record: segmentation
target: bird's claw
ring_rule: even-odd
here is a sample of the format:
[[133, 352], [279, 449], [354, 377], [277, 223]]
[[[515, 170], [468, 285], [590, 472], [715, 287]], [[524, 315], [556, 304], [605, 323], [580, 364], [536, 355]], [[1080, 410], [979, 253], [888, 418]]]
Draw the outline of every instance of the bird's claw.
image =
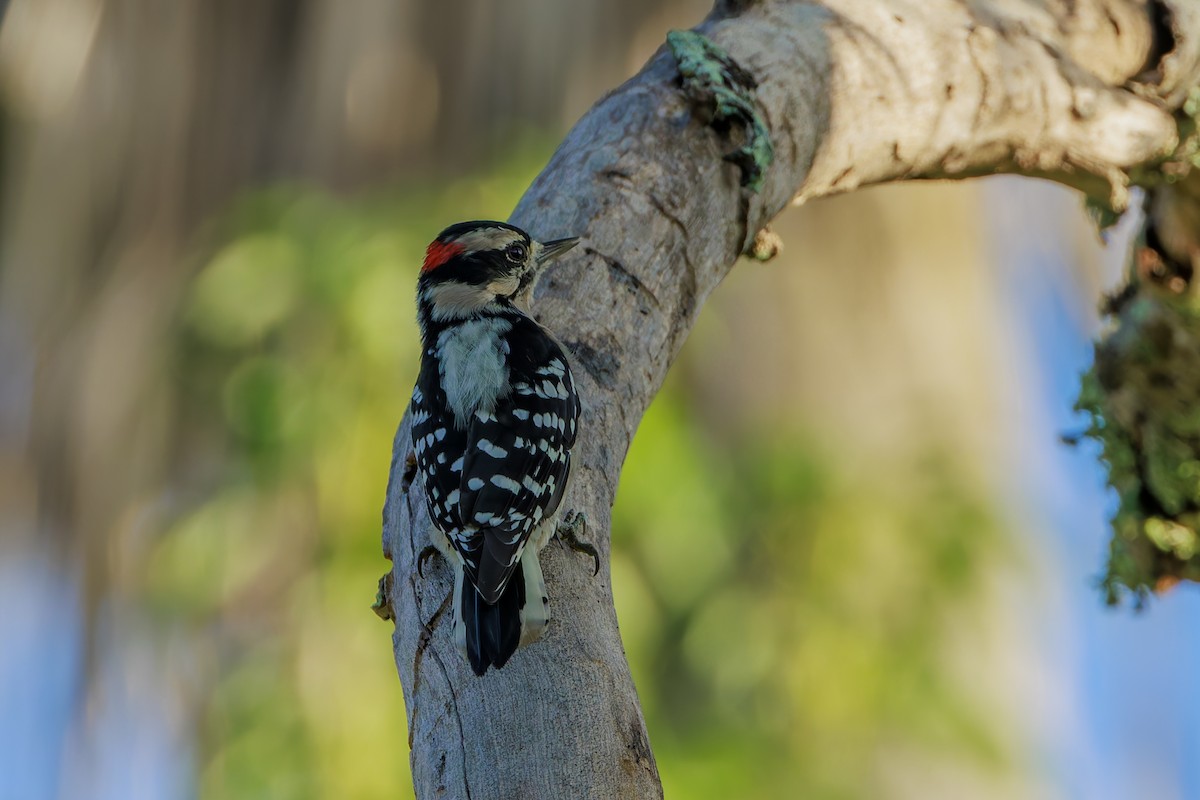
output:
[[440, 552], [436, 546], [432, 545], [427, 545], [420, 553], [417, 558], [416, 564], [419, 577], [424, 578], [423, 568], [425, 564], [432, 556], [436, 555]]
[[599, 554], [594, 546], [580, 538], [581, 533], [586, 532], [587, 526], [587, 517], [581, 512], [569, 511], [558, 525], [555, 534], [563, 543], [573, 550], [591, 556], [594, 562], [593, 576], [598, 575], [600, 564]]

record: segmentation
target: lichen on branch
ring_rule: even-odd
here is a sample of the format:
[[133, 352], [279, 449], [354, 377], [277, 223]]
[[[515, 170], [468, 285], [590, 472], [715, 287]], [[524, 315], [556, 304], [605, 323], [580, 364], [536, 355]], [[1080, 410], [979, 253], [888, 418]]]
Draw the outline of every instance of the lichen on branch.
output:
[[737, 123], [744, 128], [745, 143], [722, 157], [737, 166], [742, 170], [741, 185], [755, 192], [760, 190], [765, 172], [774, 159], [774, 152], [768, 131], [759, 113], [754, 93], [757, 88], [757, 81], [724, 50], [702, 34], [689, 30], [671, 30], [667, 36], [667, 43], [678, 65], [683, 92], [709, 117], [709, 125], [719, 132], [728, 132], [732, 124]]

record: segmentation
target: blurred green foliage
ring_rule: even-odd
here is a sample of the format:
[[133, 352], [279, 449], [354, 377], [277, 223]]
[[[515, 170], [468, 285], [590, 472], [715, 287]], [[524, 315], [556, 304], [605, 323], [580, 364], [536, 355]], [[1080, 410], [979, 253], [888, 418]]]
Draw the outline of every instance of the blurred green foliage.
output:
[[892, 750], [916, 751], [1001, 772], [1010, 765], [974, 695], [977, 687], [957, 681], [945, 661], [951, 631], [970, 623], [982, 597], [977, 583], [991, 558], [1006, 552], [985, 504], [956, 482], [951, 464], [935, 458], [891, 483], [857, 483], [836, 455], [818, 453], [801, 438], [771, 436], [719, 448], [705, 439], [685, 387], [670, 380], [643, 422], [624, 470], [614, 518], [614, 588], [622, 630], [669, 797], [872, 798], [889, 795], [880, 765]]
[[[192, 672], [181, 689], [200, 712], [196, 766], [202, 798], [396, 798], [410, 795], [404, 705], [392, 658], [390, 632], [368, 609], [381, 571], [380, 519], [393, 436], [418, 366], [412, 292], [424, 245], [445, 224], [469, 217], [504, 218], [548, 152], [537, 142], [493, 173], [437, 190], [416, 185], [393, 195], [343, 201], [304, 186], [280, 186], [244, 197], [205, 233], [211, 250], [183, 302], [173, 359], [178, 462], [192, 493], [151, 554], [141, 589], [167, 630], [184, 630]], [[821, 453], [801, 439], [751, 437], [732, 446], [709, 441], [687, 386], [676, 377], [654, 402], [629, 455], [614, 516], [614, 589], [624, 636], [669, 797], [770, 797], [861, 798], [886, 796], [878, 764], [891, 752], [921, 752], [1002, 770], [1005, 757], [967, 683], [947, 667], [947, 642], [977, 613], [983, 564], [1004, 550], [986, 505], [955, 477], [953, 463], [932, 459], [911, 474], [866, 479], [840, 454]]]

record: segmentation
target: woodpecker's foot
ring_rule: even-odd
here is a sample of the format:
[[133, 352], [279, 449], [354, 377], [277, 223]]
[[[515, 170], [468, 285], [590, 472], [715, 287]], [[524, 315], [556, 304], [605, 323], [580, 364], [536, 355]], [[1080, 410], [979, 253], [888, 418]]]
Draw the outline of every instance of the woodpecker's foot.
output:
[[416, 564], [419, 577], [424, 578], [423, 570], [426, 562], [432, 557], [441, 553], [435, 545], [427, 545], [418, 556]]
[[595, 547], [580, 538], [580, 534], [585, 533], [587, 528], [587, 517], [581, 512], [569, 511], [558, 525], [556, 529], [555, 536], [572, 550], [591, 556], [594, 562], [594, 569], [593, 576], [598, 574], [600, 563], [600, 557]]

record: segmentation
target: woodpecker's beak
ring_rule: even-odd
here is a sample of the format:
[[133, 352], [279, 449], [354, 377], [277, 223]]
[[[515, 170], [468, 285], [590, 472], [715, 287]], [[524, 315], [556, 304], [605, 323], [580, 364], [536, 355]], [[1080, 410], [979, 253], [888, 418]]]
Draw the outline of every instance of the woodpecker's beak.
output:
[[579, 241], [578, 237], [571, 237], [542, 243], [541, 248], [537, 256], [537, 265], [541, 267], [573, 248]]

